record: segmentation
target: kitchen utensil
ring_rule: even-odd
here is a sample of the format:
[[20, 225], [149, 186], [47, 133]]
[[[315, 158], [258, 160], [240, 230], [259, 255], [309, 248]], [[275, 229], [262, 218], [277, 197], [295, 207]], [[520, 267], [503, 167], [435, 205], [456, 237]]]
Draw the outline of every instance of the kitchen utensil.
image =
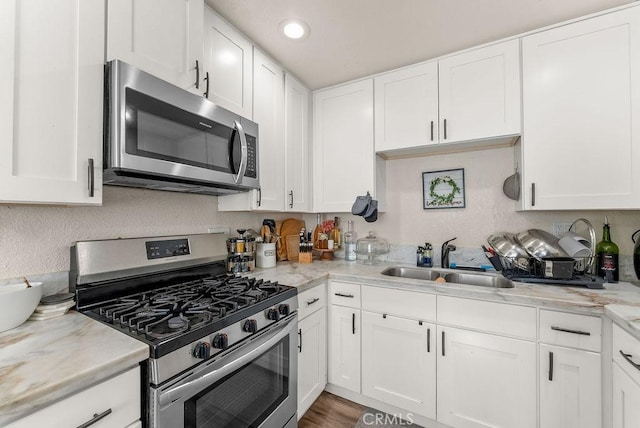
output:
[[558, 244], [570, 257], [582, 258], [586, 257], [590, 257], [592, 251], [590, 242], [581, 236], [574, 232], [570, 231], [567, 232], [559, 239]]
[[[521, 245], [517, 241], [514, 234], [509, 232], [500, 232], [489, 236], [487, 241], [490, 245], [489, 249], [493, 249], [497, 255], [502, 257], [519, 269], [528, 272], [530, 268], [530, 260], [529, 255]], [[492, 264], [496, 265], [495, 259]], [[498, 265], [502, 266], [502, 262]], [[505, 267], [509, 267], [508, 263]]]
[[291, 261], [297, 260], [299, 255], [299, 246], [300, 240], [299, 235], [287, 235], [286, 238], [286, 243], [287, 259]]
[[632, 241], [635, 245], [634, 244], [633, 256], [634, 268], [636, 275], [637, 278], [640, 279], [640, 240], [636, 240], [636, 236], [640, 231], [639, 229], [632, 234]]
[[568, 257], [567, 253], [558, 245], [558, 238], [543, 230], [537, 229], [530, 229], [516, 234], [516, 240], [528, 254], [538, 260], [548, 257]]
[[514, 174], [510, 176], [504, 181], [503, 186], [503, 193], [509, 198], [513, 200], [519, 200], [520, 196], [520, 176], [518, 172], [518, 168], [516, 164], [516, 166]]
[[0, 303], [0, 332], [6, 331], [19, 326], [29, 318], [37, 306], [42, 296], [43, 291], [42, 282], [32, 282], [29, 288], [25, 284], [21, 283], [22, 288], [15, 287], [15, 284], [0, 287], [7, 287], [11, 290], [1, 294]]

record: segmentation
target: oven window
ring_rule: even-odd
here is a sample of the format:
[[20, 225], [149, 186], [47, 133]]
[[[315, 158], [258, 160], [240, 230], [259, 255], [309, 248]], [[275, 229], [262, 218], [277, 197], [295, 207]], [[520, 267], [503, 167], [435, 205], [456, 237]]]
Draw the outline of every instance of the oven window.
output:
[[185, 403], [185, 428], [223, 427], [236, 428], [258, 427], [289, 395], [289, 338], [288, 336], [251, 362], [214, 384]]

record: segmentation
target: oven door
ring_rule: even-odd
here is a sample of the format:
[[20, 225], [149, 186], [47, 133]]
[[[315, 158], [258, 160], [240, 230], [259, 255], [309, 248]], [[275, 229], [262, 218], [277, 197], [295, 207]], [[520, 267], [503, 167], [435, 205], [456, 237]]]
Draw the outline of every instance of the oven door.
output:
[[297, 357], [296, 348], [297, 314], [283, 320], [242, 346], [217, 359], [198, 367], [195, 371], [171, 381], [167, 385], [151, 390], [152, 407], [150, 416], [152, 428], [194, 428], [217, 427], [241, 428], [252, 427], [277, 428], [297, 426], [296, 418], [297, 396]]

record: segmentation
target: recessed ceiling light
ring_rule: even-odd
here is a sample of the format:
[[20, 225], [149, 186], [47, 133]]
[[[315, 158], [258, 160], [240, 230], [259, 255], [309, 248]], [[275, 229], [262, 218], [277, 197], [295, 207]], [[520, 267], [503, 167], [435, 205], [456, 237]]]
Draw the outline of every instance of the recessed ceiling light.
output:
[[285, 20], [280, 25], [280, 31], [287, 37], [291, 39], [299, 39], [304, 38], [308, 36], [310, 31], [308, 26], [305, 22], [298, 20]]

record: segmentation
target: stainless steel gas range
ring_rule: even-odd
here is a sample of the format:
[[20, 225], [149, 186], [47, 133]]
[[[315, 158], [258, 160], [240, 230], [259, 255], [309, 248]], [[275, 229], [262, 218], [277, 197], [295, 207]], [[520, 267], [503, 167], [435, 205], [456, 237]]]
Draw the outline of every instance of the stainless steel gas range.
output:
[[297, 357], [295, 342], [297, 331], [297, 292], [295, 288], [272, 282], [225, 274], [226, 243], [223, 235], [197, 235], [76, 242], [71, 249], [70, 285], [76, 295], [79, 311], [149, 345], [150, 357], [144, 365], [143, 396], [146, 425], [153, 428], [256, 427], [296, 427]]

